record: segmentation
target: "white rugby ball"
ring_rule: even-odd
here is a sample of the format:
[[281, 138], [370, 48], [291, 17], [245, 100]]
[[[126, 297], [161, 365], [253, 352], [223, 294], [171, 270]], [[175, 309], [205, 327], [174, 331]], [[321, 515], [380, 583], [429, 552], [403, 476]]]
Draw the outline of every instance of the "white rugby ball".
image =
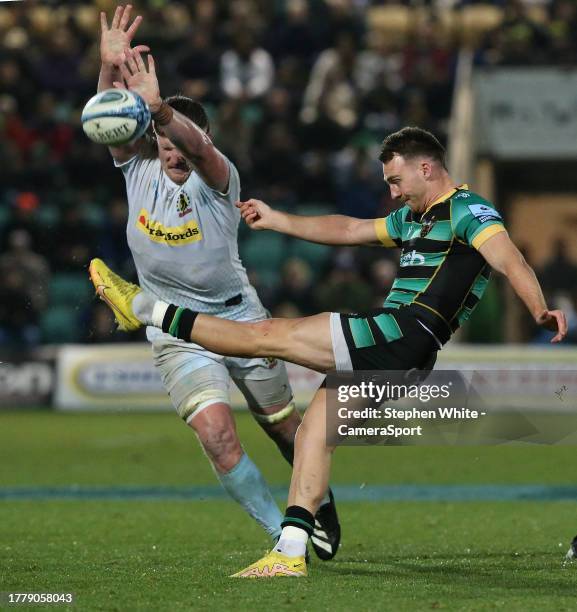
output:
[[84, 107], [81, 118], [83, 129], [87, 136], [94, 142], [111, 146], [116, 146], [126, 144], [136, 140], [142, 136], [148, 128], [151, 118], [150, 110], [142, 97], [131, 91], [123, 89], [108, 89], [100, 92], [91, 98]]

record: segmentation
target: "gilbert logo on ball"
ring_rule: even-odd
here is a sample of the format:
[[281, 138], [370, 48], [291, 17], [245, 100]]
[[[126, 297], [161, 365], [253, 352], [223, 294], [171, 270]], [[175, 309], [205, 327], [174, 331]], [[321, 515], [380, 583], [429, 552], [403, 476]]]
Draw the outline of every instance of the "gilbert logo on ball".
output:
[[140, 96], [132, 91], [121, 89], [109, 89], [101, 92], [92, 97], [84, 107], [81, 118], [84, 132], [94, 142], [111, 146], [123, 145], [134, 141], [143, 136], [149, 125], [151, 118], [148, 106]]

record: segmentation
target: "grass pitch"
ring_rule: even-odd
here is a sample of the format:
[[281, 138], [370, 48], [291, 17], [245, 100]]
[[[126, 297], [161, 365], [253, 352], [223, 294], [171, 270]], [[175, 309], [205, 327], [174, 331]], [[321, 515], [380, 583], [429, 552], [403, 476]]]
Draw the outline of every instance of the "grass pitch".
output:
[[[63, 499], [47, 496], [32, 500], [0, 499], [0, 591], [75, 592], [77, 610], [260, 610], [283, 609], [322, 610], [413, 610], [574, 609], [577, 590], [577, 566], [562, 566], [569, 539], [577, 532], [576, 501], [426, 501], [340, 502], [339, 508], [343, 530], [343, 546], [333, 562], [313, 561], [307, 580], [241, 581], [226, 577], [257, 558], [269, 545], [266, 535], [231, 501], [209, 499], [194, 501], [162, 498], [145, 500]], [[64, 415], [35, 412], [0, 414], [0, 493], [14, 487], [31, 487], [41, 494], [47, 487], [212, 486], [216, 481], [190, 430], [171, 414]], [[574, 455], [572, 447], [484, 448], [396, 448], [339, 448], [335, 456], [333, 483], [361, 487], [385, 484], [443, 485], [506, 484], [577, 485]], [[245, 413], [238, 416], [239, 432], [247, 450], [272, 485], [286, 485], [290, 472], [270, 442]]]

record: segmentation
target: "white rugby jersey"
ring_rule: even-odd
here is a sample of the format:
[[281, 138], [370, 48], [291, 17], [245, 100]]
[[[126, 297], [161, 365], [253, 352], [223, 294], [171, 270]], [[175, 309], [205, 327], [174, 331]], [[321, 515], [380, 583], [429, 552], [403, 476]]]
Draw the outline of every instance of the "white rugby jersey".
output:
[[[228, 191], [224, 195], [208, 187], [194, 170], [183, 185], [176, 184], [163, 172], [159, 159], [143, 159], [138, 155], [123, 163], [114, 162], [123, 172], [126, 182], [129, 213], [127, 228], [127, 240], [132, 253], [141, 287], [158, 298], [192, 310], [234, 320], [249, 320], [266, 317], [266, 313], [254, 289], [250, 284], [238, 253], [237, 234], [241, 213], [234, 205], [240, 194], [240, 182], [238, 172], [232, 163], [228, 161], [230, 172]], [[163, 335], [160, 330], [148, 326], [147, 335], [149, 341]]]

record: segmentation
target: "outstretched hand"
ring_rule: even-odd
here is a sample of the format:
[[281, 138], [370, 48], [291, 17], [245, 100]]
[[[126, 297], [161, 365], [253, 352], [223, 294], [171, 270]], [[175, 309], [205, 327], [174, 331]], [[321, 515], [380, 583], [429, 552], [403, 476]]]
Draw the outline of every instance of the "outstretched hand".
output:
[[157, 111], [160, 107], [162, 100], [160, 96], [159, 85], [155, 70], [155, 63], [152, 55], [148, 54], [148, 70], [140, 53], [133, 49], [126, 50], [126, 61], [120, 65], [121, 74], [124, 82], [114, 81], [114, 87], [122, 89], [128, 89], [140, 95], [148, 105], [152, 113]]
[[[128, 28], [132, 7], [129, 3], [125, 7], [121, 5], [117, 7], [112, 20], [111, 27], [108, 26], [107, 18], [104, 12], [100, 13], [101, 30], [100, 53], [102, 63], [119, 66], [126, 61], [126, 53], [129, 49], [133, 38], [142, 20], [142, 16], [137, 16]], [[145, 45], [138, 45], [133, 49], [138, 52], [147, 52], [151, 49]]]
[[238, 200], [235, 204], [239, 209], [244, 220], [251, 229], [257, 230], [272, 229], [272, 216], [274, 212], [266, 203], [256, 199], [250, 199], [244, 202]]
[[538, 325], [550, 331], [557, 332], [557, 334], [551, 339], [551, 343], [557, 343], [563, 340], [567, 333], [567, 323], [565, 314], [560, 310], [545, 310], [536, 317], [536, 321]]

